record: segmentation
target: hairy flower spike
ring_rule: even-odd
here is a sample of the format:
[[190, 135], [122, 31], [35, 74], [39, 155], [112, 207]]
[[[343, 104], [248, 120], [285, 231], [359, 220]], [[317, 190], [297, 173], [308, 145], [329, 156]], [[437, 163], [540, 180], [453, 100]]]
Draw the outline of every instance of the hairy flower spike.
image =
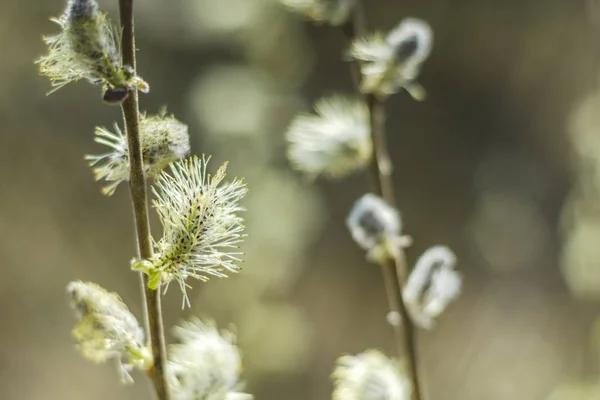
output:
[[131, 90], [149, 91], [149, 85], [134, 72], [130, 67], [122, 64], [119, 46], [120, 33], [112, 24], [105, 14], [99, 11], [97, 0], [69, 0], [62, 17], [51, 20], [61, 26], [61, 33], [53, 36], [44, 37], [44, 41], [49, 47], [49, 54], [36, 61], [40, 66], [40, 73], [49, 77], [53, 88], [50, 94], [69, 83], [82, 79], [86, 79], [95, 84], [103, 85], [104, 91], [103, 99], [107, 102], [112, 104], [122, 102]]
[[207, 281], [210, 276], [227, 277], [227, 272], [237, 272], [240, 252], [236, 250], [242, 241], [244, 227], [242, 218], [237, 215], [243, 209], [238, 204], [247, 192], [245, 183], [238, 179], [221, 184], [225, 178], [226, 164], [219, 168], [214, 176], [207, 175], [206, 168], [209, 158], [199, 159], [195, 157], [190, 160], [181, 161], [171, 164], [169, 173], [162, 171], [153, 191], [158, 199], [153, 202], [163, 226], [163, 236], [160, 241], [154, 242], [155, 252], [153, 259], [134, 263], [133, 267], [147, 273], [150, 278], [150, 287], [156, 288], [161, 281], [165, 283], [165, 291], [171, 281], [176, 280], [184, 296], [184, 302], [189, 304], [186, 293], [187, 277]]
[[241, 358], [238, 349], [235, 344], [235, 338], [233, 334], [227, 331], [219, 332], [213, 322], [203, 322], [196, 318], [175, 328], [174, 334], [180, 343], [169, 347], [169, 361], [167, 367], [167, 376], [170, 389], [174, 400], [252, 400], [252, 395], [235, 391], [239, 385], [239, 374], [241, 370]]
[[423, 100], [425, 96], [425, 91], [415, 80], [419, 74], [421, 65], [430, 54], [433, 34], [429, 25], [423, 21], [412, 18], [406, 18], [397, 27], [384, 37], [379, 33], [355, 40], [352, 44], [349, 53], [351, 57], [362, 62], [361, 67], [363, 78], [361, 84], [361, 91], [365, 93], [372, 93], [381, 97], [386, 97], [397, 92], [401, 88], [407, 90], [415, 100]]
[[410, 381], [405, 375], [399, 362], [391, 360], [377, 350], [369, 350], [355, 356], [348, 355], [338, 358], [333, 374], [334, 384], [333, 400], [410, 400], [412, 391]]
[[407, 236], [401, 236], [402, 222], [398, 211], [388, 205], [384, 200], [377, 196], [372, 194], [366, 194], [356, 201], [346, 221], [347, 226], [353, 238], [358, 245], [368, 252], [367, 255], [370, 260], [380, 263], [395, 256], [399, 248], [410, 245], [410, 238]]
[[450, 302], [459, 296], [461, 288], [461, 277], [454, 269], [456, 262], [456, 257], [450, 249], [444, 246], [434, 246], [425, 251], [418, 260], [411, 274], [403, 291], [403, 299], [415, 323], [423, 328], [430, 329], [434, 326], [434, 318], [441, 314]]
[[341, 178], [366, 167], [371, 159], [373, 151], [369, 128], [368, 111], [365, 105], [361, 101], [337, 95], [331, 97], [320, 99], [315, 106], [316, 115], [300, 115], [293, 120], [287, 132], [288, 148], [287, 152], [289, 160], [296, 169], [304, 172], [313, 177], [323, 175], [332, 178]]
[[[172, 162], [187, 156], [190, 150], [188, 127], [173, 116], [162, 113], [156, 116], [141, 115], [139, 123], [140, 137], [145, 176], [156, 178], [162, 169]], [[128, 143], [126, 135], [115, 123], [114, 133], [102, 127], [97, 127], [95, 133], [95, 141], [111, 148], [110, 152], [98, 155], [89, 155], [85, 157], [93, 168], [96, 180], [105, 179], [109, 184], [102, 189], [103, 194], [111, 196], [121, 182], [129, 180], [130, 175], [129, 164]]]
[[356, 0], [281, 0], [281, 3], [293, 11], [304, 16], [309, 19], [319, 23], [327, 23], [336, 26], [343, 24], [348, 20], [353, 7], [355, 6]]
[[151, 350], [145, 346], [144, 331], [137, 321], [117, 294], [108, 292], [103, 288], [96, 284], [89, 282], [74, 281], [68, 284], [67, 289], [71, 299], [71, 304], [76, 314], [78, 321], [72, 332], [74, 337], [79, 341], [79, 349], [85, 358], [98, 363], [113, 359], [117, 360], [123, 383], [129, 383], [133, 381], [129, 373], [133, 368], [147, 369], [152, 363]]

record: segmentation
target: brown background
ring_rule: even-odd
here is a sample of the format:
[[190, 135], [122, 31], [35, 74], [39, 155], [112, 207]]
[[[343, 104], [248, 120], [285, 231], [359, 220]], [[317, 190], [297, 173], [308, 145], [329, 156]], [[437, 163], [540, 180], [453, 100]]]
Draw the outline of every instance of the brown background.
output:
[[[407, 232], [415, 241], [407, 253], [411, 262], [430, 245], [447, 244], [457, 253], [465, 283], [464, 294], [441, 318], [435, 330], [419, 334], [421, 360], [430, 400], [507, 400], [584, 399], [582, 394], [555, 391], [565, 385], [598, 384], [598, 361], [592, 325], [597, 314], [598, 265], [583, 252], [577, 253], [579, 264], [560, 257], [568, 232], [561, 233], [561, 212], [577, 174], [570, 151], [569, 122], [580, 101], [595, 88], [597, 42], [584, 1], [548, 0], [507, 1], [457, 0], [412, 1], [365, 0], [370, 26], [388, 30], [406, 15], [427, 19], [435, 33], [435, 47], [419, 79], [430, 95], [425, 103], [414, 103], [405, 92], [393, 97], [388, 104], [388, 133], [394, 164], [396, 189]], [[288, 168], [283, 135], [289, 120], [323, 94], [351, 91], [348, 65], [341, 60], [344, 39], [334, 28], [310, 26], [280, 9], [274, 0], [137, 0], [139, 73], [151, 83], [151, 92], [141, 98], [142, 108], [155, 113], [162, 104], [190, 126], [193, 154], [214, 154], [212, 166], [229, 159], [232, 173], [246, 178], [251, 192], [246, 200], [248, 227], [244, 272], [230, 279], [194, 285], [192, 310], [179, 311], [181, 297], [174, 286], [164, 300], [166, 325], [171, 326], [189, 313], [214, 317], [222, 326], [235, 323], [245, 360], [244, 378], [257, 399], [297, 400], [330, 398], [332, 365], [339, 355], [375, 347], [394, 355], [391, 335], [385, 323], [386, 302], [379, 270], [368, 264], [345, 230], [344, 219], [354, 200], [368, 189], [362, 174], [340, 182], [307, 182]], [[79, 357], [69, 333], [73, 323], [64, 288], [73, 279], [91, 280], [120, 293], [135, 314], [141, 315], [137, 276], [128, 270], [128, 260], [135, 254], [130, 208], [125, 184], [110, 199], [102, 196], [82, 155], [104, 151], [92, 139], [94, 125], [110, 126], [119, 116], [119, 109], [101, 105], [99, 89], [85, 83], [72, 84], [47, 98], [48, 80], [37, 75], [33, 61], [46, 51], [40, 37], [57, 31], [47, 18], [61, 14], [64, 4], [59, 0], [3, 0], [0, 6], [0, 290], [0, 399], [151, 399], [148, 381], [139, 374], [133, 387], [120, 386], [113, 365], [96, 366]], [[114, 14], [117, 1], [102, 0], [100, 5]], [[160, 234], [158, 222], [153, 220], [155, 236]], [[591, 236], [592, 250], [600, 238]]]

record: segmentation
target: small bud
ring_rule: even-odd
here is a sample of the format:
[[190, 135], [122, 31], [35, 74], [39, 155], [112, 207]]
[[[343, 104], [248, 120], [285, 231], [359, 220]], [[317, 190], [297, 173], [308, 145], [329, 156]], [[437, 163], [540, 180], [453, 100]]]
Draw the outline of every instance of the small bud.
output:
[[338, 359], [332, 376], [334, 384], [333, 400], [410, 400], [412, 391], [411, 383], [404, 372], [402, 366], [399, 362], [391, 360], [377, 350], [368, 350], [363, 353], [353, 356], [349, 355], [343, 356]]
[[402, 322], [402, 317], [399, 311], [391, 311], [386, 315], [386, 319], [388, 323], [392, 326], [401, 326]]
[[252, 395], [235, 391], [239, 388], [239, 374], [241, 370], [241, 357], [238, 349], [235, 344], [235, 338], [233, 334], [227, 331], [219, 332], [213, 322], [203, 322], [196, 318], [175, 328], [174, 334], [180, 343], [169, 347], [169, 359], [167, 367], [167, 379], [173, 398], [179, 400], [223, 399], [228, 400], [252, 400]]
[[[163, 114], [148, 117], [142, 113], [139, 123], [140, 138], [144, 165], [144, 172], [147, 177], [156, 178], [162, 169], [171, 163], [188, 155], [190, 150], [188, 127], [171, 115], [167, 116]], [[87, 155], [85, 158], [93, 168], [96, 180], [105, 179], [109, 184], [102, 189], [103, 194], [111, 196], [121, 182], [129, 180], [130, 174], [127, 135], [115, 124], [113, 133], [102, 127], [97, 127], [95, 133], [95, 141], [111, 148], [111, 152], [98, 155]]]
[[108, 104], [119, 104], [127, 98], [130, 92], [125, 88], [117, 88], [113, 89], [109, 88], [106, 88], [103, 94], [103, 101]]
[[117, 360], [123, 383], [129, 383], [133, 381], [129, 373], [133, 368], [148, 369], [152, 362], [151, 350], [145, 346], [144, 332], [137, 320], [131, 313], [116, 293], [110, 293], [100, 286], [90, 282], [73, 281], [68, 284], [67, 289], [71, 299], [71, 304], [76, 314], [78, 321], [72, 332], [79, 343], [78, 347], [84, 357], [93, 362], [100, 363], [112, 359]]
[[142, 79], [128, 66], [124, 66], [119, 51], [120, 30], [114, 27], [106, 15], [98, 10], [98, 4], [96, 0], [69, 0], [62, 17], [51, 20], [61, 26], [61, 33], [54, 36], [44, 37], [44, 41], [49, 47], [49, 53], [36, 61], [40, 66], [40, 73], [49, 77], [53, 88], [50, 93], [54, 92], [69, 83], [82, 79], [86, 79], [94, 84], [103, 85], [105, 90], [104, 97], [107, 102], [112, 104], [117, 103], [125, 99], [130, 90], [138, 90], [148, 93], [149, 85]]
[[425, 251], [418, 260], [403, 290], [403, 299], [415, 323], [424, 329], [431, 329], [434, 325], [434, 319], [444, 311], [449, 303], [459, 296], [461, 288], [461, 277], [454, 269], [456, 262], [456, 257], [452, 251], [444, 246], [434, 246]]
[[421, 65], [430, 54], [432, 45], [432, 32], [430, 26], [423, 21], [412, 18], [408, 18], [403, 21], [384, 38], [379, 32], [368, 37], [355, 40], [352, 44], [349, 53], [352, 58], [363, 62], [361, 68], [363, 79], [361, 83], [361, 91], [365, 93], [372, 93], [381, 97], [386, 97], [397, 92], [401, 88], [407, 90], [415, 100], [423, 100], [425, 96], [424, 89], [415, 81], [420, 71]]
[[347, 21], [354, 6], [355, 6], [356, 0], [281, 0], [281, 3], [286, 6], [291, 10], [302, 15], [308, 19], [320, 23], [327, 23], [336, 26], [341, 25]]
[[190, 160], [181, 161], [171, 164], [169, 173], [162, 171], [153, 190], [157, 199], [153, 202], [163, 226], [163, 238], [155, 244], [155, 256], [141, 270], [148, 274], [151, 282], [155, 282], [154, 290], [160, 281], [166, 283], [165, 291], [171, 281], [177, 281], [184, 296], [184, 305], [188, 302], [186, 291], [190, 284], [185, 280], [192, 278], [207, 281], [210, 276], [227, 277], [227, 272], [237, 272], [240, 252], [236, 251], [244, 236], [243, 219], [237, 215], [243, 208], [237, 203], [243, 198], [247, 191], [245, 183], [238, 179], [221, 184], [225, 178], [226, 164], [219, 168], [214, 176], [207, 175], [206, 168], [209, 158], [199, 159], [195, 157]]
[[369, 127], [368, 112], [366, 107], [361, 101], [338, 96], [334, 96], [317, 101], [315, 107], [316, 115], [300, 115], [293, 120], [286, 134], [288, 145], [287, 155], [294, 168], [307, 174], [312, 177], [322, 175], [332, 178], [340, 178], [348, 175], [367, 166], [372, 156], [372, 144]]
[[366, 194], [356, 201], [351, 211], [346, 220], [346, 224], [355, 242], [362, 248], [368, 252], [367, 256], [370, 260], [381, 263], [388, 259], [395, 257], [399, 248], [410, 245], [410, 238], [406, 236], [401, 236], [402, 224], [401, 218], [398, 212], [379, 197], [372, 194]]

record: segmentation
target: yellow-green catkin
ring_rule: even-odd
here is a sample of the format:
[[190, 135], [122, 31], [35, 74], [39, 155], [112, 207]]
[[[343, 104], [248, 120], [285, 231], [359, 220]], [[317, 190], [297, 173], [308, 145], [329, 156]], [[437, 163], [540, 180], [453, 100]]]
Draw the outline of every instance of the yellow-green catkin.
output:
[[242, 253], [238, 250], [245, 236], [243, 218], [238, 214], [245, 209], [238, 204], [248, 191], [246, 185], [242, 180], [235, 178], [226, 182], [226, 163], [219, 168], [213, 176], [207, 173], [208, 157], [190, 159], [171, 163], [169, 170], [163, 170], [152, 189], [156, 197], [153, 203], [163, 227], [163, 237], [158, 241], [154, 241], [155, 255], [149, 260], [134, 260], [132, 267], [143, 272], [149, 276], [149, 288], [156, 289], [161, 281], [165, 290], [173, 280], [177, 282], [183, 294], [183, 305], [190, 305], [186, 290], [191, 288], [191, 278], [206, 282], [212, 277], [224, 278], [239, 271]]
[[[156, 178], [162, 169], [171, 163], [188, 155], [190, 148], [188, 126], [177, 119], [172, 115], [167, 115], [165, 109], [158, 114], [149, 116], [141, 114], [139, 124], [140, 138], [144, 170], [144, 174], [149, 178]], [[130, 171], [129, 163], [128, 144], [126, 135], [116, 123], [112, 132], [103, 127], [97, 127], [95, 133], [95, 141], [110, 148], [109, 152], [97, 155], [85, 155], [93, 169], [96, 180], [105, 180], [108, 184], [101, 190], [104, 195], [112, 195], [121, 182], [129, 180]]]
[[98, 363], [105, 362], [111, 359], [116, 360], [123, 383], [131, 383], [132, 379], [128, 372], [135, 368], [146, 369], [152, 364], [151, 350], [146, 346], [144, 331], [134, 316], [116, 293], [110, 293], [100, 286], [91, 282], [73, 281], [68, 284], [67, 291], [70, 296], [71, 304], [78, 320], [72, 332], [79, 343], [78, 348], [83, 356], [88, 360]]
[[109, 103], [118, 103], [126, 98], [130, 90], [139, 90], [146, 93], [149, 89], [148, 84], [136, 74], [130, 66], [123, 65], [120, 53], [120, 34], [104, 13], [100, 11], [96, 0], [69, 0], [65, 10], [61, 17], [52, 20], [61, 26], [61, 32], [54, 36], [44, 37], [44, 41], [49, 47], [49, 53], [36, 61], [40, 66], [40, 73], [49, 77], [53, 87], [51, 93], [69, 83], [82, 79], [86, 79], [94, 84], [102, 85], [104, 92], [103, 99]]

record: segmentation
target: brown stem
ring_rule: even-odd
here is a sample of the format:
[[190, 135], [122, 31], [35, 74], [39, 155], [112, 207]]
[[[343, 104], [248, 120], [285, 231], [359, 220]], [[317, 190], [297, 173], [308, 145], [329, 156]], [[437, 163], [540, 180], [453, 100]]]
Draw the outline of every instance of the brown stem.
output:
[[385, 131], [385, 103], [373, 95], [367, 95], [366, 99], [370, 120], [370, 128], [374, 151], [375, 156], [369, 166], [374, 183], [374, 188], [379, 195], [383, 197], [386, 202], [392, 206], [396, 206], [392, 176], [392, 164], [387, 147], [387, 143]]
[[[391, 322], [399, 353], [405, 357], [408, 369], [408, 374], [413, 386], [412, 400], [422, 400], [423, 398], [419, 383], [416, 348], [415, 329], [402, 298], [402, 289], [406, 282], [409, 270], [404, 251], [400, 248], [396, 258], [382, 265], [382, 270], [390, 311], [399, 313], [401, 317], [401, 324]], [[369, 167], [370, 181], [373, 192], [379, 195], [390, 205], [396, 208], [393, 182], [392, 177], [392, 165], [387, 146], [385, 131], [385, 102], [374, 95], [363, 95], [368, 108], [370, 117], [370, 128], [374, 151], [374, 155]], [[342, 29], [350, 43], [355, 38], [366, 34], [366, 20], [362, 2], [357, 0], [351, 20]], [[355, 87], [360, 88], [360, 61], [352, 62], [352, 75]]]
[[[414, 326], [403, 301], [401, 291], [407, 280], [409, 269], [403, 249], [400, 247], [396, 257], [383, 265], [384, 279], [393, 281], [386, 284], [391, 311], [397, 311], [401, 317], [401, 324], [392, 324], [401, 354], [405, 356], [409, 374], [413, 387], [413, 395], [412, 400], [422, 400], [421, 392], [418, 377], [415, 330]], [[374, 150], [374, 156], [370, 164], [371, 178], [373, 189], [380, 196], [390, 205], [396, 208], [392, 175], [392, 166], [385, 135], [385, 110], [384, 103], [372, 95], [367, 95], [366, 99], [370, 116], [370, 127]]]
[[[140, 259], [150, 259], [152, 255], [152, 248], [150, 236], [150, 228], [148, 212], [148, 197], [144, 173], [139, 131], [139, 113], [138, 96], [136, 91], [132, 91], [122, 104], [122, 111], [127, 133], [130, 165], [130, 190], [134, 213], [138, 248], [138, 255]], [[145, 314], [145, 321], [146, 329], [153, 356], [153, 362], [147, 373], [152, 381], [159, 400], [170, 400], [165, 373], [166, 357], [165, 338], [162, 317], [160, 287], [156, 290], [148, 289], [148, 277], [141, 272], [141, 278], [143, 289], [143, 296], [146, 307]], [[122, 37], [122, 52], [123, 64], [136, 69], [133, 5], [133, 0], [119, 0], [120, 21], [123, 30]]]

